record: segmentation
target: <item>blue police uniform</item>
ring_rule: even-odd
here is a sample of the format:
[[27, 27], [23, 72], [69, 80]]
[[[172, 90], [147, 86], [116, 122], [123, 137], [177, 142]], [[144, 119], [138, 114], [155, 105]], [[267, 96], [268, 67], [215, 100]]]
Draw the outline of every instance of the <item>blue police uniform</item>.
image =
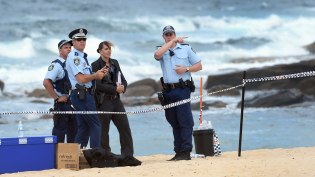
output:
[[[174, 150], [176, 154], [184, 152], [191, 152], [193, 146], [192, 143], [192, 135], [194, 123], [190, 103], [184, 104], [176, 107], [170, 108], [165, 110], [165, 115], [167, 120], [173, 128], [174, 144]], [[176, 65], [181, 65], [187, 67], [191, 66], [201, 61], [200, 57], [195, 53], [189, 45], [185, 44], [178, 44], [178, 42], [173, 50], [169, 50], [165, 52], [161, 59], [159, 59], [160, 63], [163, 73], [163, 79], [165, 84], [178, 84], [180, 79], [184, 81], [189, 81], [191, 77], [190, 73], [188, 72], [181, 74], [177, 74], [175, 70]], [[171, 103], [190, 98], [191, 91], [189, 87], [180, 88], [178, 87], [168, 89], [164, 89], [163, 92], [164, 97], [168, 103]]]
[[[86, 58], [87, 55], [85, 53], [81, 52], [74, 48], [68, 55], [66, 62], [66, 68], [68, 72], [69, 79], [71, 83], [72, 88], [70, 96], [71, 101], [76, 111], [96, 111], [96, 108], [92, 91], [91, 93], [92, 86], [92, 82], [82, 83], [84, 84], [79, 84], [75, 77], [79, 73], [86, 75], [87, 74], [92, 74], [90, 66]], [[86, 147], [88, 142], [88, 138], [90, 138], [90, 148], [100, 147], [101, 137], [101, 125], [97, 114], [77, 114], [77, 122], [78, 130], [77, 135], [74, 142], [81, 144], [81, 148]], [[78, 96], [78, 92], [75, 84], [78, 84], [85, 87], [87, 91], [84, 100], [80, 100]], [[71, 39], [70, 35], [69, 36]]]
[[[58, 96], [66, 96], [68, 97], [70, 86], [69, 88], [70, 84], [68, 78], [67, 71], [65, 70], [65, 66], [64, 59], [60, 58], [59, 58], [55, 60], [54, 60], [49, 67], [45, 77], [45, 79], [48, 79], [52, 81], [53, 85], [55, 91]], [[54, 114], [53, 117], [54, 125], [52, 131], [52, 135], [53, 135], [57, 136], [57, 140], [59, 143], [63, 143], [65, 139], [65, 135], [67, 134], [67, 142], [69, 143], [73, 143], [74, 141], [77, 129], [75, 115], [65, 114]], [[66, 102], [56, 102], [55, 100], [54, 106], [54, 110], [57, 111], [73, 111], [70, 101]]]

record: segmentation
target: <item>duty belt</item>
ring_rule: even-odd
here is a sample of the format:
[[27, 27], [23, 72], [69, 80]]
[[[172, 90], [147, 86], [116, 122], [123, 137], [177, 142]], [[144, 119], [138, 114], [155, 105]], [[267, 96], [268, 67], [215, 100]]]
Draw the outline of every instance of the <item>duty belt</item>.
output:
[[[92, 88], [84, 88], [85, 92], [90, 93], [92, 92]], [[78, 90], [82, 90], [80, 89], [72, 89], [71, 92], [77, 92]]]
[[187, 87], [189, 82], [192, 82], [188, 80], [182, 83], [183, 84], [179, 83], [164, 83], [163, 88], [167, 90], [169, 90], [177, 88], [183, 88]]

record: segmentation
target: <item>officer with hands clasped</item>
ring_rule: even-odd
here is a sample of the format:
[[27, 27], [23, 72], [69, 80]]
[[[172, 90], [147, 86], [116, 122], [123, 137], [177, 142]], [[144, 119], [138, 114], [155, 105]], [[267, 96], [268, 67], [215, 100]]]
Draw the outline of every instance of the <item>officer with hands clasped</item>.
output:
[[[69, 37], [72, 41], [74, 49], [70, 52], [67, 58], [66, 67], [71, 85], [72, 86], [71, 91], [70, 98], [73, 105], [76, 111], [96, 111], [96, 108], [93, 96], [94, 91], [93, 87], [95, 79], [100, 80], [108, 73], [108, 69], [102, 68], [94, 73], [92, 73], [92, 70], [87, 59], [87, 55], [84, 51], [86, 44], [86, 39], [87, 30], [83, 28], [73, 30], [73, 31], [69, 33]], [[93, 148], [100, 147], [101, 137], [101, 125], [97, 114], [77, 114], [77, 122], [78, 130], [75, 142], [80, 144], [81, 148], [86, 147], [88, 142], [88, 138], [90, 138], [90, 147]]]
[[[58, 44], [59, 56], [56, 60], [52, 61], [51, 65], [48, 68], [48, 70], [43, 82], [44, 87], [51, 97], [54, 98], [54, 111], [73, 111], [70, 101], [68, 97], [71, 87], [67, 72], [65, 69], [65, 60], [67, 59], [67, 55], [70, 53], [72, 44], [71, 41], [61, 40]], [[53, 117], [54, 126], [51, 134], [57, 136], [57, 143], [64, 143], [65, 139], [65, 135], [67, 134], [67, 143], [73, 143], [75, 138], [77, 129], [75, 115], [71, 114], [54, 114]]]
[[[202, 69], [201, 59], [188, 44], [184, 44], [184, 40], [188, 37], [176, 37], [175, 29], [171, 26], [168, 25], [163, 28], [163, 34], [162, 36], [165, 41], [164, 45], [158, 48], [154, 54], [154, 58], [160, 62], [161, 67], [163, 74], [161, 81], [163, 89], [164, 104], [167, 104], [190, 98], [190, 94], [194, 91], [195, 87], [191, 78], [191, 72], [196, 72]], [[194, 123], [191, 108], [190, 102], [178, 106], [167, 109], [165, 109], [165, 115], [167, 120], [172, 127], [173, 131], [175, 156], [171, 160], [191, 160], [190, 153], [192, 150], [192, 135]]]

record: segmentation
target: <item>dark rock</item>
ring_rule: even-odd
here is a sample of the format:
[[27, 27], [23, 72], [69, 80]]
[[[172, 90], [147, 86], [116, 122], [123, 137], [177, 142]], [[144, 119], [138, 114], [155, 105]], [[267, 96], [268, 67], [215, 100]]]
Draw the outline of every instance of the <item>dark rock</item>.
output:
[[[211, 108], [209, 107], [221, 108], [225, 108], [227, 104], [221, 101], [217, 101], [213, 102], [203, 102], [202, 105], [203, 108], [201, 109], [205, 110]], [[192, 110], [200, 110], [200, 103], [198, 102], [196, 103], [191, 103], [191, 106]]]
[[126, 96], [133, 96], [131, 97], [138, 96], [147, 96], [147, 97], [151, 96], [156, 92], [151, 86], [141, 85], [136, 87], [130, 88], [128, 88], [124, 94]]
[[142, 106], [147, 105], [160, 104], [157, 98], [153, 97], [147, 98], [149, 97], [125, 97], [121, 99], [124, 105], [127, 106]]
[[312, 43], [305, 46], [304, 47], [306, 50], [313, 54], [315, 53], [315, 42]]
[[0, 89], [3, 93], [4, 87], [5, 85], [3, 81], [0, 80]]
[[[240, 91], [238, 89], [235, 89], [231, 90], [222, 92], [214, 93], [213, 96], [238, 96], [240, 95]], [[217, 85], [215, 86], [214, 86], [207, 90], [207, 93], [210, 93], [222, 90], [233, 87], [229, 85]]]
[[[299, 103], [302, 103], [304, 100], [304, 96], [299, 90], [295, 89], [292, 89], [288, 90], [281, 90], [271, 94], [258, 95], [251, 99], [247, 100], [245, 98], [244, 106], [247, 107], [267, 107], [265, 108], [272, 107], [278, 107], [291, 105]], [[238, 107], [240, 107], [241, 103], [240, 101], [237, 106]]]
[[26, 93], [28, 97], [33, 97], [40, 98], [44, 97], [45, 98], [50, 98], [50, 97], [46, 90], [44, 89], [34, 89], [32, 92], [28, 93]]
[[[314, 71], [315, 61], [313, 58], [313, 60], [298, 62], [300, 63], [286, 64], [278, 65], [269, 67], [261, 68], [256, 68], [247, 70], [246, 74], [246, 78], [250, 79], [253, 78], [258, 78], [274, 76], [290, 74], [303, 72], [310, 71]], [[304, 77], [302, 78], [288, 79], [272, 81], [259, 82], [247, 83], [246, 86], [246, 90], [262, 90], [281, 89], [285, 89], [298, 88], [305, 94], [315, 95], [315, 86], [309, 86], [312, 84], [305, 84], [306, 80], [314, 79], [314, 77]], [[241, 71], [239, 72], [235, 72], [226, 74], [210, 76], [209, 75], [204, 87], [203, 88], [208, 89], [218, 85], [231, 85], [236, 86], [242, 84], [243, 72]]]
[[129, 85], [125, 93], [123, 94], [126, 96], [145, 96], [149, 97], [153, 95], [158, 89], [158, 85], [156, 81], [152, 79], [142, 79], [144, 80], [137, 81]]
[[41, 100], [32, 100], [31, 103], [38, 103], [45, 104], [49, 104], [49, 102]]
[[50, 114], [47, 114], [40, 116], [39, 120], [40, 119], [52, 119], [53, 117], [54, 116]]

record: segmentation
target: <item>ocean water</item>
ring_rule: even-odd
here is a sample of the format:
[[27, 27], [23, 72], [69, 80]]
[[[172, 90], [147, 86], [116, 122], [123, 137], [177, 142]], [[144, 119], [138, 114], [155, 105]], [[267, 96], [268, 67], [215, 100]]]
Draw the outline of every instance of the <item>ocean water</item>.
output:
[[[193, 47], [202, 58], [203, 70], [192, 75], [198, 86], [200, 77], [206, 79], [208, 75], [220, 74], [235, 71], [241, 71], [254, 67], [261, 67], [284, 63], [290, 63], [313, 58], [302, 46], [313, 42], [312, 34], [315, 28], [315, 2], [310, 0], [293, 1], [285, 0], [274, 1], [268, 0], [263, 1], [257, 0], [224, 0], [172, 1], [160, 0], [152, 1], [136, 0], [128, 2], [121, 0], [110, 2], [93, 0], [85, 1], [12, 0], [8, 1], [0, 0], [0, 76], [0, 80], [5, 81], [5, 95], [14, 95], [14, 97], [5, 96], [0, 94], [0, 112], [39, 111], [46, 111], [52, 106], [52, 100], [42, 99], [50, 104], [38, 103], [30, 103], [35, 98], [27, 98], [24, 92], [29, 92], [36, 88], [43, 88], [42, 82], [50, 62], [56, 58], [57, 52], [57, 43], [62, 39], [66, 39], [69, 32], [73, 29], [83, 27], [88, 30], [88, 37], [86, 51], [89, 55], [88, 59], [91, 63], [99, 57], [95, 49], [102, 40], [111, 40], [115, 45], [112, 57], [118, 59], [127, 81], [131, 83], [140, 79], [149, 78], [158, 80], [161, 75], [160, 64], [153, 59], [153, 54], [156, 45], [163, 44], [161, 33], [163, 27], [170, 24], [174, 26], [178, 36], [188, 36], [187, 42]], [[315, 139], [312, 133], [315, 117], [311, 114], [314, 109], [314, 103], [306, 103], [295, 107], [261, 109], [251, 108], [245, 108], [243, 140], [243, 149], [272, 148], [282, 147], [315, 146]], [[170, 127], [165, 120], [163, 111], [129, 116], [135, 144], [136, 155], [142, 155], [158, 153], [172, 154], [172, 136]], [[208, 100], [223, 100], [228, 103], [227, 108], [213, 108], [203, 111], [203, 118], [212, 121], [220, 140], [223, 151], [237, 150], [240, 110], [235, 107], [240, 97], [209, 97]], [[8, 123], [0, 124], [0, 137], [17, 136], [17, 120], [23, 120], [26, 128], [25, 135], [42, 135], [51, 133], [52, 120], [39, 120], [40, 115], [34, 114], [1, 115], [0, 120]], [[119, 152], [119, 143], [116, 129], [112, 125], [111, 134], [111, 143], [114, 151]], [[234, 62], [244, 58], [253, 58], [256, 57], [273, 57], [265, 62], [250, 61], [246, 62]], [[127, 111], [148, 109], [152, 106], [143, 107], [126, 107]], [[199, 111], [193, 111], [196, 124], [198, 126]], [[246, 98], [251, 97], [252, 93], [247, 93]]]

